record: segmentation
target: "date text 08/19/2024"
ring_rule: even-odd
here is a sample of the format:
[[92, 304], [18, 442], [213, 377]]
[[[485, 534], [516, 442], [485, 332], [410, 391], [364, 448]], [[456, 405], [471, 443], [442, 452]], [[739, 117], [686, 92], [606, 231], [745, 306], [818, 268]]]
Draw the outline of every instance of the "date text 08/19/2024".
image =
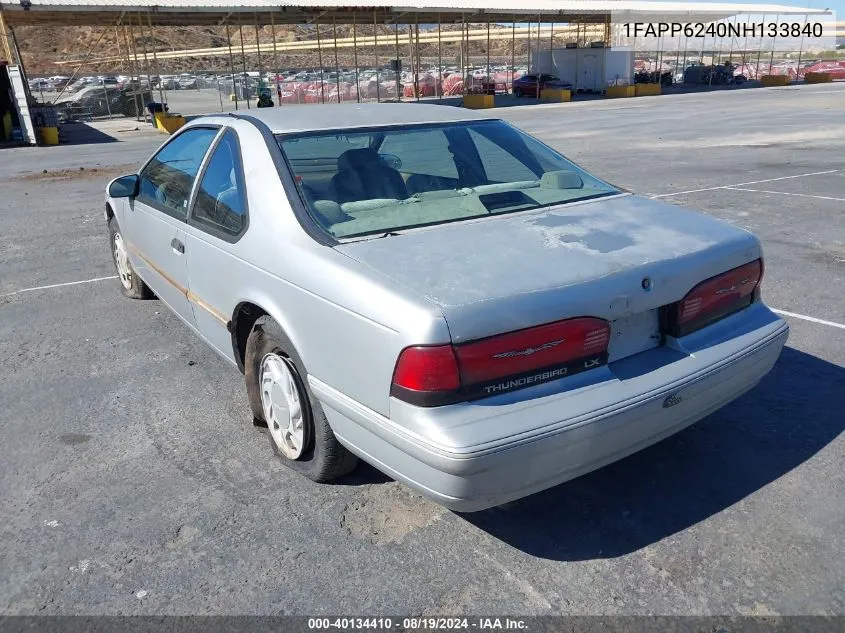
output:
[[307, 626], [308, 630], [469, 630], [491, 631], [500, 630], [527, 630], [525, 620], [519, 618], [481, 617], [420, 617], [391, 618], [387, 617], [327, 617], [309, 618]]

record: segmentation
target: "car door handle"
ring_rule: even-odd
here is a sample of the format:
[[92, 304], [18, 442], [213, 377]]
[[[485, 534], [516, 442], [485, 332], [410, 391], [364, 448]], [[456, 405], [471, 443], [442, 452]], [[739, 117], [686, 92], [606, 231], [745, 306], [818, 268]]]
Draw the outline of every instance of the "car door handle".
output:
[[173, 250], [179, 254], [184, 254], [185, 250], [184, 244], [178, 239], [174, 238], [171, 242], [171, 246]]

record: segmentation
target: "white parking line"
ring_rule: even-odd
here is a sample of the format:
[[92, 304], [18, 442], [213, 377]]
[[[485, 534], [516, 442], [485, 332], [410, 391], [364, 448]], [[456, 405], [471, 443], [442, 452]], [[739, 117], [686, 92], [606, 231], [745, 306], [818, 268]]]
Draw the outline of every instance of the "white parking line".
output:
[[768, 194], [805, 197], [825, 200], [845, 202], [845, 198], [839, 198], [824, 196], [809, 194], [764, 190], [743, 188], [735, 186], [725, 188], [727, 189], [736, 191], [753, 192]]
[[27, 288], [4, 294], [0, 294], [0, 297], [7, 297], [29, 292], [76, 285], [98, 282], [100, 281], [117, 279], [117, 275], [111, 276], [95, 278], [84, 280], [61, 283]]
[[824, 171], [801, 174], [747, 182], [712, 187], [661, 194], [651, 196], [651, 199], [661, 198], [679, 195], [733, 188], [751, 185], [805, 177], [835, 173], [843, 171], [842, 169], [833, 169]]
[[809, 316], [776, 309], [772, 309], [772, 311], [778, 314], [814, 323], [828, 326], [845, 330], [845, 324], [838, 323], [815, 318]]

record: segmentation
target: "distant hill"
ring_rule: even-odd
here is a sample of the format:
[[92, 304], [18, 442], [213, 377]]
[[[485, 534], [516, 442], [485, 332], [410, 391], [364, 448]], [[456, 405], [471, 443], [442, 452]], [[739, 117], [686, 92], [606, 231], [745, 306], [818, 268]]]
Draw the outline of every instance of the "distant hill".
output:
[[[72, 74], [77, 65], [55, 63], [59, 61], [91, 59], [78, 74], [131, 73], [124, 63], [96, 62], [98, 58], [124, 55], [123, 33], [115, 28], [76, 27], [18, 27], [16, 34], [28, 75]], [[226, 27], [155, 27], [150, 38], [148, 29], [134, 26], [135, 46], [140, 57], [145, 47], [151, 60], [153, 51], [196, 49], [227, 46]], [[185, 58], [163, 61], [161, 71], [166, 74], [191, 71], [226, 71], [229, 67], [228, 55], [199, 58]], [[279, 68], [313, 68], [319, 65], [319, 55], [315, 50], [278, 54]], [[312, 26], [278, 25], [275, 30], [277, 43], [316, 39], [316, 29]], [[395, 56], [395, 32], [393, 26], [379, 26], [379, 59], [381, 63]], [[268, 70], [274, 65], [272, 51], [273, 32], [270, 26], [259, 29], [259, 42], [262, 50], [261, 67]], [[511, 56], [511, 40], [491, 41], [490, 55], [501, 62], [509, 61]], [[399, 25], [400, 56], [407, 67], [410, 57], [409, 34], [406, 26]], [[482, 63], [487, 56], [486, 41], [471, 41], [469, 54], [475, 63]], [[239, 28], [230, 27], [235, 69], [242, 69]], [[442, 45], [443, 64], [454, 63], [460, 49], [457, 42]], [[359, 47], [359, 66], [373, 65], [375, 60], [373, 47]], [[350, 48], [338, 50], [338, 64], [342, 67], [351, 67], [355, 61]], [[437, 44], [422, 44], [420, 55], [430, 61], [437, 58]], [[517, 63], [525, 63], [528, 47], [527, 40], [516, 40]], [[245, 45], [256, 44], [255, 26], [245, 26], [242, 31]], [[352, 37], [352, 25], [337, 25], [337, 38]], [[332, 24], [320, 26], [320, 36], [323, 41], [331, 40], [333, 35]], [[334, 50], [323, 50], [323, 67], [334, 66]], [[373, 36], [373, 25], [358, 25], [357, 37]], [[255, 70], [259, 61], [256, 55], [247, 55], [247, 67]], [[443, 25], [443, 32], [460, 30], [460, 25]], [[471, 29], [486, 28], [482, 25], [470, 25]]]

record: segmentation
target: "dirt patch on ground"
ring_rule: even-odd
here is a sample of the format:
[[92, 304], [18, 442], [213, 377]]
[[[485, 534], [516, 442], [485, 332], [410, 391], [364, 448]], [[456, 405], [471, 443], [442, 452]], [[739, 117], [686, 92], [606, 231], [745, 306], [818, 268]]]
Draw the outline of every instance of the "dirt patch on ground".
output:
[[27, 172], [23, 173], [18, 176], [21, 180], [31, 181], [77, 180], [94, 178], [101, 179], [111, 179], [137, 170], [137, 164], [127, 164], [102, 167], [98, 166], [90, 167], [65, 168], [53, 170], [49, 170], [45, 169], [39, 172]]
[[391, 483], [371, 487], [366, 490], [360, 499], [348, 504], [342, 513], [341, 524], [353, 537], [371, 542], [377, 545], [383, 545], [402, 541], [409, 533], [432, 523], [445, 513], [446, 509], [424, 498], [398, 483]]

